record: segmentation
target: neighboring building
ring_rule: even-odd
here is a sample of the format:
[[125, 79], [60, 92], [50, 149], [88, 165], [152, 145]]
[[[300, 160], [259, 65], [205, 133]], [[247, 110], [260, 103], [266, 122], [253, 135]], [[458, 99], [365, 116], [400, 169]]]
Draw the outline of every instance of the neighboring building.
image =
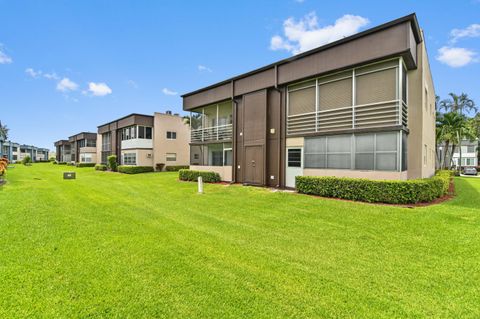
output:
[[60, 140], [54, 143], [56, 150], [56, 161], [59, 162], [70, 162], [72, 161], [71, 152], [71, 145], [69, 141], [67, 140]]
[[157, 164], [172, 165], [188, 165], [189, 159], [189, 149], [188, 145], [190, 136], [189, 126], [185, 124], [183, 118], [177, 114], [173, 115], [169, 111], [165, 114], [157, 113], [153, 115], [132, 114], [102, 125], [98, 126], [97, 149], [97, 154], [98, 162], [106, 163], [109, 155], [117, 155], [118, 164], [125, 165], [149, 166], [157, 167]]
[[[456, 146], [455, 151], [452, 157], [452, 165], [458, 167], [458, 166], [467, 167], [474, 167], [479, 166], [478, 159], [479, 148], [478, 140], [472, 141], [467, 140], [463, 140], [461, 148], [462, 158], [461, 165], [460, 162], [460, 150], [458, 146]], [[441, 161], [444, 157], [445, 153], [445, 145], [438, 145], [438, 154], [439, 158], [437, 160]], [[452, 151], [452, 146], [449, 146], [449, 148], [446, 160], [449, 161], [450, 159], [450, 155]]]
[[69, 137], [70, 148], [71, 156], [71, 161], [78, 163], [97, 163], [97, 134], [89, 132], [82, 132], [75, 135]]
[[9, 161], [14, 162], [20, 161], [28, 155], [32, 160], [33, 162], [44, 161], [48, 160], [49, 150], [45, 148], [39, 148], [35, 146], [29, 145], [23, 145], [10, 141], [4, 141], [0, 150], [0, 156], [8, 159]]
[[183, 110], [191, 112], [191, 126], [190, 161], [192, 169], [217, 171], [223, 180], [255, 185], [266, 185], [276, 187], [295, 187], [295, 175], [341, 176], [376, 179], [405, 179], [431, 177], [435, 170], [435, 94], [424, 41], [416, 16], [412, 14], [357, 34], [187, 94], [183, 95]]

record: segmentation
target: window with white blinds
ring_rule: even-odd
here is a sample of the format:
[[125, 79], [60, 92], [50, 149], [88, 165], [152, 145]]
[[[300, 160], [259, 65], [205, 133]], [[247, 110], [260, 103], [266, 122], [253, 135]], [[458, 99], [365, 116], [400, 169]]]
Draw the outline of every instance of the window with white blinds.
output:
[[311, 86], [305, 88], [297, 89], [294, 91], [289, 92], [289, 109], [288, 115], [295, 115], [307, 113], [315, 112], [316, 108], [315, 101], [316, 94], [316, 90], [315, 86]]

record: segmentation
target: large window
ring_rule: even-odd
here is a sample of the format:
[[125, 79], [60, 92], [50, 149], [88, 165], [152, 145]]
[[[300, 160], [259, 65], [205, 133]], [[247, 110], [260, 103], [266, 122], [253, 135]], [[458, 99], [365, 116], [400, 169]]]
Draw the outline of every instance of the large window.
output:
[[86, 142], [87, 147], [96, 147], [96, 140], [94, 139], [87, 139]]
[[[400, 132], [384, 132], [380, 133], [360, 134], [349, 134], [305, 138], [304, 163], [304, 168], [354, 169], [361, 170], [395, 171], [399, 169], [398, 157], [399, 140]], [[403, 160], [401, 169], [406, 171], [406, 144], [406, 137], [402, 142], [402, 149], [405, 148], [402, 160]]]
[[77, 142], [77, 146], [78, 148], [82, 148], [85, 147], [86, 143], [85, 141], [87, 140], [84, 139], [79, 140]]
[[126, 165], [136, 165], [136, 153], [124, 153], [123, 156], [123, 164]]
[[121, 136], [122, 140], [138, 139], [152, 139], [152, 127], [140, 126], [133, 125], [135, 126], [126, 127], [122, 129], [122, 133]]
[[107, 133], [102, 134], [102, 151], [111, 151], [111, 132], [107, 132]]
[[198, 108], [192, 111], [190, 118], [191, 132], [191, 142], [213, 141], [230, 140], [232, 137], [232, 125], [233, 121], [232, 110], [232, 101], [226, 101], [221, 103], [209, 105], [204, 107]]
[[85, 153], [81, 153], [80, 156], [80, 162], [85, 163], [91, 163], [92, 161], [92, 154]]
[[216, 144], [196, 145], [191, 145], [190, 150], [190, 165], [213, 166], [229, 166], [233, 164], [232, 143], [214, 143]]

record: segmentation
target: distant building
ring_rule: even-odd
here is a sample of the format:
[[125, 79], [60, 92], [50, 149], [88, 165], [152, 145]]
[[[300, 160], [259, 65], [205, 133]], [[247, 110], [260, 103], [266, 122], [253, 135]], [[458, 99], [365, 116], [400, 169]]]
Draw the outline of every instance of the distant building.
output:
[[[478, 140], [471, 141], [467, 140], [463, 140], [461, 148], [461, 164], [460, 161], [460, 148], [456, 145], [454, 153], [451, 157], [452, 147], [453, 146], [449, 146], [446, 160], [449, 161], [452, 157], [452, 166], [472, 167], [479, 166], [478, 157], [478, 151], [479, 153], [478, 144]], [[437, 161], [440, 161], [437, 166], [440, 166], [440, 163], [445, 156], [446, 147], [442, 144], [443, 145], [438, 145], [438, 156]]]
[[27, 156], [30, 156], [33, 162], [45, 161], [49, 159], [49, 149], [36, 147], [37, 146], [27, 145], [21, 144], [10, 141], [4, 141], [0, 149], [0, 157], [7, 158], [11, 162], [15, 162], [20, 161]]

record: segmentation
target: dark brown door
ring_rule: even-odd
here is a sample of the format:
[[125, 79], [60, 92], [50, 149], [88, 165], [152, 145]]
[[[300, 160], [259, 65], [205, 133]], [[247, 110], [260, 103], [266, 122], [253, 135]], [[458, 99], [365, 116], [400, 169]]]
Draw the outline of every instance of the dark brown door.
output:
[[263, 146], [245, 146], [245, 183], [255, 185], [264, 185], [264, 155]]

